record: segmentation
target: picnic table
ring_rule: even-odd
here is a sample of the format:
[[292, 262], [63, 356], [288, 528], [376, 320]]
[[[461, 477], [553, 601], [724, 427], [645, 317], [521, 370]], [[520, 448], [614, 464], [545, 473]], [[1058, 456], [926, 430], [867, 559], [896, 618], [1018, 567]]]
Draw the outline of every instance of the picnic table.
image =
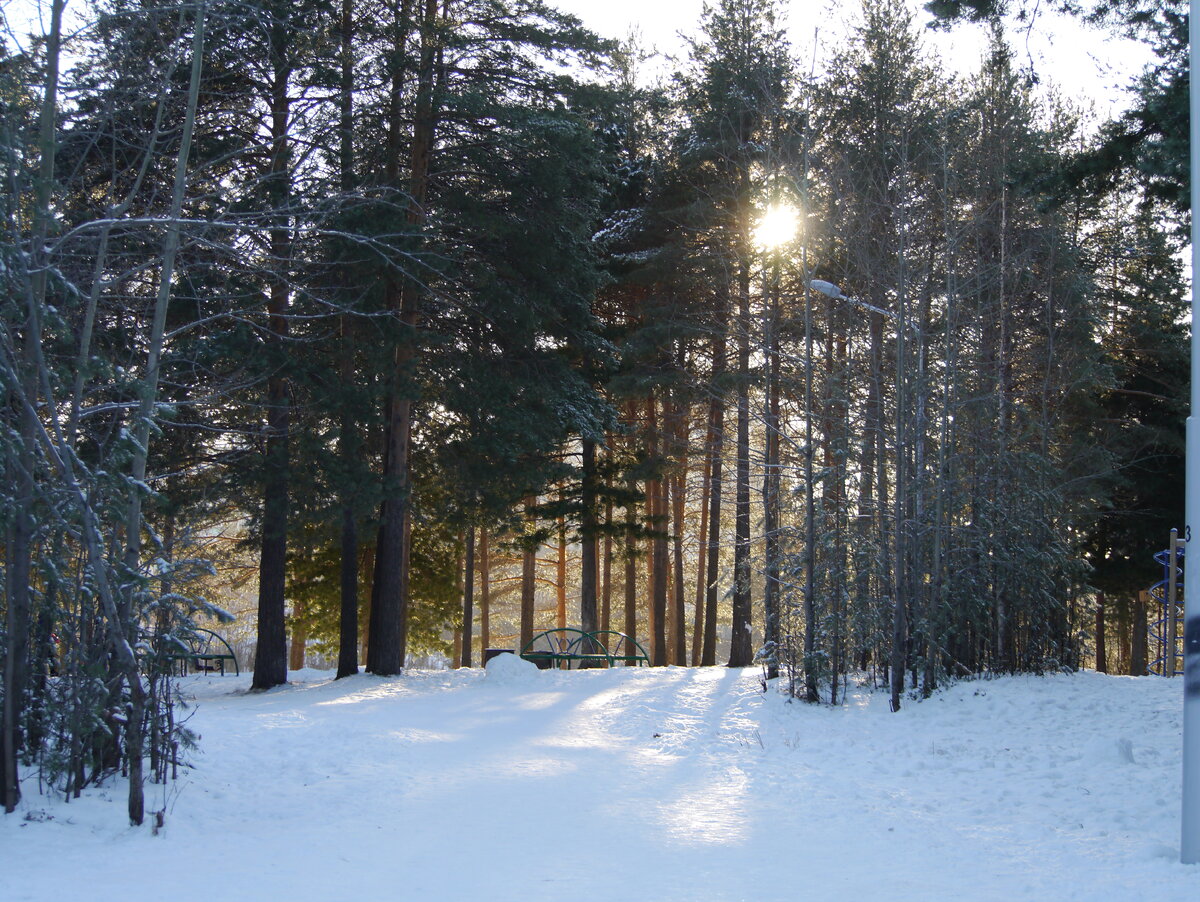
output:
[[236, 676], [241, 674], [236, 657], [225, 639], [213, 631], [201, 628], [192, 629], [190, 636], [180, 641], [181, 647], [167, 655], [167, 660], [177, 667], [180, 677], [190, 672], [207, 673], [218, 672], [221, 676], [225, 675], [227, 663], [232, 665]]
[[613, 630], [584, 631], [572, 628], [556, 628], [536, 634], [520, 652], [520, 657], [534, 663], [541, 669], [559, 668], [564, 669], [608, 668], [619, 665], [626, 666], [649, 666], [649, 656], [636, 640], [626, 634]]

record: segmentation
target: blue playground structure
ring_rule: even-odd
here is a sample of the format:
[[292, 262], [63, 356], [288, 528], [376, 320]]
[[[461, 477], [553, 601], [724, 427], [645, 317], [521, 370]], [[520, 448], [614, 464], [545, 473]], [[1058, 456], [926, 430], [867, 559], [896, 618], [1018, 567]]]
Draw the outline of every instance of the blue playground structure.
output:
[[1178, 530], [1172, 529], [1170, 547], [1155, 554], [1154, 558], [1163, 568], [1163, 578], [1150, 588], [1149, 634], [1150, 650], [1155, 656], [1149, 666], [1149, 672], [1164, 676], [1174, 676], [1183, 674], [1182, 624], [1183, 620], [1183, 572], [1186, 542], [1178, 537]]

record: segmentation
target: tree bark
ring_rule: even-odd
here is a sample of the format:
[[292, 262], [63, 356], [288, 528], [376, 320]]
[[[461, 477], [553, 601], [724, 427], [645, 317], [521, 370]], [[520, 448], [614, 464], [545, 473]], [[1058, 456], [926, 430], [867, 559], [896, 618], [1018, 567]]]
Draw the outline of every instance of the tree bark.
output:
[[[652, 666], [664, 666], [668, 663], [666, 633], [668, 565], [666, 501], [663, 490], [665, 478], [660, 475], [648, 484], [648, 523], [653, 532], [651, 543], [651, 562], [653, 577], [651, 606], [652, 624]], [[648, 427], [648, 452], [651, 460], [661, 460], [656, 399], [652, 396], [647, 401]]]
[[[351, 676], [358, 673], [358, 570], [359, 562], [357, 516], [353, 489], [346, 485], [341, 491], [340, 584], [339, 650], [336, 679]], [[356, 186], [353, 143], [354, 117], [354, 0], [342, 0], [340, 23], [341, 79], [339, 98], [340, 187], [344, 195], [349, 196]], [[349, 411], [344, 408], [341, 414], [339, 429], [339, 443], [347, 474], [354, 472], [361, 449], [358, 433]], [[348, 312], [341, 315], [339, 361], [340, 376], [344, 384], [351, 384], [354, 376], [354, 361], [355, 343], [352, 317]]]
[[[520, 637], [517, 651], [521, 653], [533, 637], [533, 626], [536, 583], [536, 550], [526, 538], [522, 554], [521, 601], [520, 614]], [[525, 500], [526, 517], [532, 519], [531, 509], [537, 500], [531, 497]]]
[[672, 522], [671, 551], [672, 574], [669, 619], [669, 664], [687, 666], [687, 635], [685, 611], [686, 603], [686, 583], [684, 578], [683, 549], [684, 516], [685, 508], [685, 476], [681, 474], [669, 478], [668, 484], [670, 492], [670, 513]]
[[596, 468], [596, 442], [585, 438], [582, 443], [581, 587], [580, 615], [581, 629], [588, 633], [598, 629], [598, 546]]
[[340, 581], [339, 654], [336, 678], [341, 678], [358, 674], [358, 566], [359, 548], [356, 518], [352, 507], [342, 506]]
[[708, 522], [709, 508], [707, 494], [711, 474], [713, 437], [710, 433], [706, 438], [705, 447], [705, 455], [700, 486], [700, 499], [701, 517], [697, 542], [696, 588], [691, 656], [692, 667], [701, 665], [705, 622], [705, 583], [707, 562]]
[[[188, 98], [173, 180], [171, 218], [165, 238], [145, 376], [135, 430], [137, 448], [131, 466], [133, 487], [126, 527], [125, 565], [130, 575], [140, 570], [141, 530], [142, 525], [141, 486], [145, 483], [152, 421], [158, 396], [159, 367], [176, 258], [180, 242], [180, 220], [187, 187], [188, 164], [199, 96], [205, 41], [206, 7], [202, 2], [197, 7], [193, 36]], [[146, 696], [137, 658], [130, 645], [128, 655], [114, 648], [116, 659], [122, 667], [130, 692], [130, 703], [126, 730], [126, 752], [129, 774], [128, 813], [131, 823], [140, 825], [144, 818], [143, 754], [144, 750], [143, 724]], [[127, 643], [137, 641], [138, 624], [131, 598], [124, 597], [115, 605], [122, 622], [113, 625], [123, 633]]]
[[722, 330], [714, 340], [713, 361], [713, 396], [710, 402], [709, 427], [711, 438], [710, 458], [711, 462], [707, 501], [709, 508], [704, 633], [701, 660], [702, 666], [715, 666], [716, 661], [719, 561], [720, 554], [724, 437], [724, 404], [720, 384], [725, 375], [727, 342]]
[[31, 545], [33, 532], [32, 507], [33, 503], [32, 450], [23, 448], [19, 460], [10, 460], [5, 477], [16, 475], [16, 508], [6, 543], [6, 595], [8, 602], [6, 613], [6, 637], [3, 676], [3, 710], [2, 717], [3, 803], [6, 814], [14, 810], [21, 797], [18, 758], [22, 740], [20, 726], [26, 679], [26, 657], [28, 648], [30, 619], [29, 586]]
[[1145, 676], [1148, 671], [1148, 628], [1147, 599], [1144, 593], [1133, 602], [1133, 613], [1131, 651], [1130, 660], [1130, 674], [1134, 676]]
[[275, 367], [267, 382], [263, 505], [260, 553], [257, 639], [252, 689], [264, 690], [287, 682], [287, 653], [285, 602], [289, 506], [289, 435], [290, 421], [288, 383], [282, 369], [289, 329], [290, 280], [287, 269], [291, 254], [291, 233], [287, 210], [290, 196], [290, 92], [292, 35], [283, 23], [273, 26], [272, 41], [273, 63], [270, 101], [271, 151], [267, 176], [269, 201], [275, 221], [269, 232], [270, 249], [277, 268], [270, 276], [268, 292], [268, 323], [264, 351]]
[[460, 665], [465, 668], [470, 668], [472, 664], [472, 653], [474, 606], [474, 587], [476, 544], [475, 526], [471, 526], [467, 528], [466, 545], [465, 574], [463, 595], [462, 646]]
[[[751, 624], [751, 536], [749, 427], [750, 275], [749, 262], [744, 254], [738, 265], [737, 364], [738, 386], [737, 393], [734, 579], [729, 667], [749, 667], [753, 659]], [[741, 247], [749, 247], [749, 238], [746, 234]]]
[[303, 606], [297, 603], [293, 619], [289, 658], [289, 670], [301, 670], [305, 667], [307, 635], [306, 630], [302, 624], [296, 619], [303, 614]]
[[[398, 315], [403, 330], [394, 355], [393, 387], [387, 405], [386, 427], [387, 445], [384, 457], [384, 484], [387, 494], [381, 508], [372, 615], [372, 642], [368, 655], [368, 670], [379, 675], [398, 674], [405, 664], [407, 630], [409, 537], [411, 530], [411, 488], [412, 378], [417, 359], [416, 343], [423, 287], [410, 278], [398, 286], [394, 282], [388, 287], [389, 305]], [[435, 128], [434, 89], [437, 54], [438, 0], [425, 0], [421, 26], [421, 53], [409, 165], [407, 224], [416, 235], [424, 223]]]
[[764, 586], [764, 645], [767, 650], [766, 675], [768, 680], [777, 679], [779, 672], [778, 662], [780, 631], [779, 613], [780, 597], [780, 543], [779, 539], [780, 517], [780, 441], [779, 355], [777, 345], [777, 333], [779, 313], [779, 260], [775, 257], [764, 326], [764, 347], [767, 365], [765, 395], [763, 500], [765, 563]]
[[890, 663], [890, 707], [893, 712], [899, 711], [901, 706], [900, 697], [904, 687], [904, 676], [907, 656], [908, 628], [909, 577], [907, 504], [909, 491], [907, 439], [908, 422], [907, 407], [906, 314], [906, 294], [902, 285], [898, 293], [899, 317], [897, 328], [896, 399], [896, 430], [894, 513], [894, 545], [895, 553], [894, 576], [894, 601]]
[[566, 582], [567, 546], [565, 519], [561, 516], [558, 521], [558, 543], [556, 563], [556, 626], [561, 629], [567, 626]]
[[[638, 515], [636, 503], [630, 502], [627, 511], [624, 564], [624, 633], [632, 639], [637, 640], [637, 549], [636, 528]], [[635, 487], [631, 479], [629, 487], [631, 494]]]
[[679, 458], [678, 471], [670, 480], [671, 495], [673, 584], [670, 617], [670, 664], [687, 666], [687, 635], [685, 615], [686, 599], [686, 584], [684, 576], [684, 564], [683, 537], [685, 529], [685, 515], [688, 462], [687, 445], [687, 418], [681, 401], [674, 399], [671, 405], [671, 426], [670, 433], [675, 455]]
[[484, 652], [491, 645], [490, 626], [490, 560], [489, 531], [485, 528], [481, 530], [479, 559], [480, 577], [480, 630], [481, 648]]
[[611, 500], [606, 502], [605, 512], [605, 527], [603, 549], [603, 565], [602, 598], [600, 620], [600, 630], [605, 631], [611, 630], [612, 574], [613, 552], [613, 538], [612, 534], [613, 520], [613, 504]]

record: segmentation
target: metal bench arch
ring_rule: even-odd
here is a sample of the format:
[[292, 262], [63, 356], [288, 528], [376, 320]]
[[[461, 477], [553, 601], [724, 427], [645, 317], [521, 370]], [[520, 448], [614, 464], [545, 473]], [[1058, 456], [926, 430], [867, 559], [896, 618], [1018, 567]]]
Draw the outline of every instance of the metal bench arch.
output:
[[189, 669], [193, 672], [200, 673], [220, 672], [221, 677], [225, 675], [227, 662], [232, 665], [236, 675], [240, 675], [240, 669], [235, 655], [225, 639], [213, 631], [201, 628], [195, 628], [187, 639], [185, 647], [167, 656], [168, 660], [177, 667], [180, 676], [186, 675]]
[[632, 666], [649, 666], [649, 656], [635, 639], [615, 630], [585, 631], [572, 628], [556, 628], [536, 634], [520, 652], [520, 657], [534, 663], [541, 669], [559, 668], [564, 669], [608, 668], [619, 665]]

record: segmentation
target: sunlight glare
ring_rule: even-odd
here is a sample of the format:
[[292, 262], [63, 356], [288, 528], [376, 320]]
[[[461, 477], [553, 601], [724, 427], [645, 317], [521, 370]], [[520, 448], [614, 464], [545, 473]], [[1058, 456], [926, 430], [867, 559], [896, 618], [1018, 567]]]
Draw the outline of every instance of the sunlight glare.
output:
[[762, 250], [776, 250], [786, 245], [794, 239], [799, 227], [799, 212], [795, 206], [787, 203], [777, 203], [767, 208], [759, 218], [754, 230], [754, 240], [757, 247]]

